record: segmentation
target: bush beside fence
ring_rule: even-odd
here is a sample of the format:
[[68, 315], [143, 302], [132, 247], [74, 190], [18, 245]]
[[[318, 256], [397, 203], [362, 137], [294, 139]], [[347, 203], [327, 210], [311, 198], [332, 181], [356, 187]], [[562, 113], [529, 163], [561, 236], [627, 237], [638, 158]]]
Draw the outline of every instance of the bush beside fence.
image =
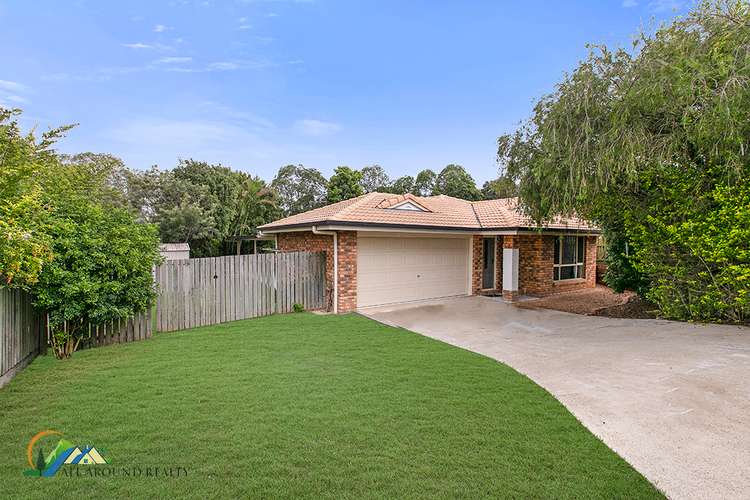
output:
[[[295, 252], [290, 253], [249, 255], [168, 261], [156, 268], [155, 275], [158, 292], [156, 319], [157, 331], [170, 331], [294, 311], [296, 303], [308, 310], [321, 309], [326, 306], [325, 283], [325, 253]], [[36, 310], [28, 293], [18, 290], [0, 288], [0, 388], [47, 347], [51, 333], [46, 315]], [[129, 318], [97, 325], [86, 325], [87, 334], [80, 344], [79, 349], [143, 340], [153, 335], [153, 310], [147, 310]]]

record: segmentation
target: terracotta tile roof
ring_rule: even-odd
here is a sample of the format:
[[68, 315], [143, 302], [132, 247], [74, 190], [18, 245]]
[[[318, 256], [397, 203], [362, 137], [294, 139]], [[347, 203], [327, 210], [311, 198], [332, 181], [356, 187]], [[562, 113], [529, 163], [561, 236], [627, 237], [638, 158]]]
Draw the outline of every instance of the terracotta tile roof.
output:
[[[517, 207], [517, 198], [511, 198], [472, 202], [444, 195], [420, 197], [409, 194], [399, 195], [375, 192], [278, 220], [259, 227], [262, 231], [325, 224], [357, 224], [406, 227], [412, 226], [417, 227], [475, 230], [530, 228], [536, 228], [535, 224], [521, 214]], [[556, 218], [543, 227], [553, 229], [571, 229], [598, 230], [591, 223], [577, 218]], [[425, 210], [401, 210], [393, 207], [407, 201]]]

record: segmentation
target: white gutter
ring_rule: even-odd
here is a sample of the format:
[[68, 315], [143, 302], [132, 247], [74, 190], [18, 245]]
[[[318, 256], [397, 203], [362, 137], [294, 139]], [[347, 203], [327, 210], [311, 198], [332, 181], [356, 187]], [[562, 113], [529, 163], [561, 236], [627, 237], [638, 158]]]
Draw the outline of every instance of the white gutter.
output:
[[329, 235], [333, 236], [333, 313], [337, 315], [338, 309], [338, 258], [337, 231], [326, 231], [318, 230], [318, 226], [312, 226], [312, 233], [318, 235]]

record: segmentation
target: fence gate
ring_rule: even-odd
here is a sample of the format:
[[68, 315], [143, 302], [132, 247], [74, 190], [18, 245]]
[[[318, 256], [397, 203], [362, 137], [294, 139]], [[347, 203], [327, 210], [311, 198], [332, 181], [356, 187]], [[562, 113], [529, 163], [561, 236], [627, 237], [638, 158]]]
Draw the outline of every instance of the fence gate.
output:
[[325, 306], [325, 253], [294, 252], [289, 253], [243, 255], [167, 261], [156, 268], [156, 282], [158, 286], [157, 315], [157, 331], [171, 331], [281, 313], [291, 312], [295, 303], [303, 305], [307, 309], [319, 309]]

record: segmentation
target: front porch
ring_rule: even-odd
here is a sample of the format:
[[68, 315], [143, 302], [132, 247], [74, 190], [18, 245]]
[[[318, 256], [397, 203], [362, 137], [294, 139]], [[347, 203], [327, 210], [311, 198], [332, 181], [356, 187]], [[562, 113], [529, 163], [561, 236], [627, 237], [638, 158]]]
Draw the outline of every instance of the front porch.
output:
[[506, 235], [487, 235], [477, 234], [472, 236], [472, 295], [501, 295], [505, 300], [514, 301], [521, 295], [544, 296], [556, 293], [594, 287], [596, 283], [596, 264], [597, 236], [556, 233], [530, 233]]

